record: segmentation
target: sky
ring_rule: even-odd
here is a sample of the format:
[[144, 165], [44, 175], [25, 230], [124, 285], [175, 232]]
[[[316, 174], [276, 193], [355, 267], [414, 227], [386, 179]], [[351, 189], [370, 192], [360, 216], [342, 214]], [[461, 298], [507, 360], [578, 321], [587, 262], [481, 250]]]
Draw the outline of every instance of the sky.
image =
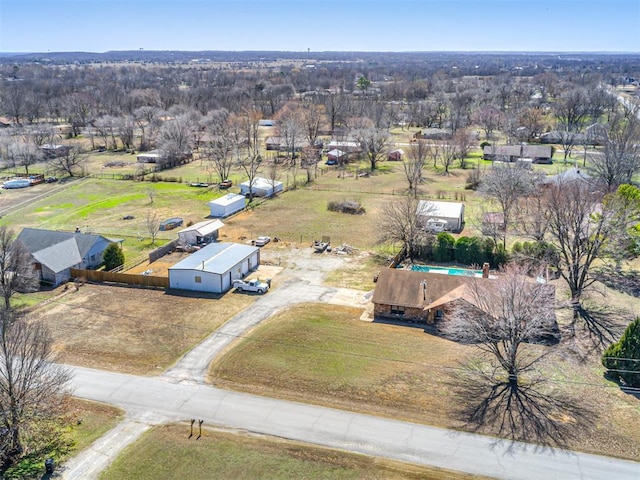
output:
[[234, 51], [260, 50], [281, 51], [463, 51], [640, 52], [640, 0], [308, 0], [0, 0], [0, 52], [63, 52], [72, 51], [101, 52], [115, 50], [172, 50], [195, 51], [211, 50]]

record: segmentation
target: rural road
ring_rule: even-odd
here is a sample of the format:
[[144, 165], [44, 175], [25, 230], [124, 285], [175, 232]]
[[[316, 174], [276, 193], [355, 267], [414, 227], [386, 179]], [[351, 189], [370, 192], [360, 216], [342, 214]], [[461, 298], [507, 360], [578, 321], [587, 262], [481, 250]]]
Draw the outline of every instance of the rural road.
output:
[[[640, 476], [640, 463], [498, 440], [494, 438], [315, 406], [222, 390], [202, 384], [177, 384], [160, 377], [142, 377], [77, 367], [70, 367], [74, 375], [75, 396], [116, 405], [130, 412], [132, 417], [122, 428], [131, 430], [132, 435], [141, 433], [146, 427], [137, 423], [137, 415], [142, 415], [145, 424], [169, 421], [186, 421], [192, 418], [203, 419], [206, 425], [239, 429], [370, 455], [384, 457], [417, 464], [428, 465], [476, 474], [518, 480], [561, 479], [596, 479], [637, 480]], [[64, 473], [63, 478], [74, 478]]]

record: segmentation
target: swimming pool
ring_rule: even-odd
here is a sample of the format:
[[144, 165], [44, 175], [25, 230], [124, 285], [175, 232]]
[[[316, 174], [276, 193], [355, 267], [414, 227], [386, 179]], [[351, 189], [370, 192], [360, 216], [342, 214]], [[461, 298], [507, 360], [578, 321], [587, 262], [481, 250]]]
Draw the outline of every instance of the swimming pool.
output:
[[482, 277], [482, 270], [477, 270], [457, 268], [441, 267], [436, 267], [417, 265], [413, 265], [410, 270], [416, 271], [449, 275], [460, 276]]

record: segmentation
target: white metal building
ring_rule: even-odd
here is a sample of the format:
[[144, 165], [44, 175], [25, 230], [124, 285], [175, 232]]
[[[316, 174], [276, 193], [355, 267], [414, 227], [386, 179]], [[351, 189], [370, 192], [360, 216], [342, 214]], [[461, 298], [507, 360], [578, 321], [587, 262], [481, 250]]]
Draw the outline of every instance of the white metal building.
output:
[[215, 241], [218, 237], [218, 230], [224, 226], [223, 222], [217, 219], [216, 219], [199, 222], [183, 229], [178, 232], [178, 237], [181, 244], [186, 245], [196, 245], [204, 243], [209, 243]]
[[[266, 179], [261, 177], [254, 177], [252, 184], [252, 190], [253, 196], [262, 197], [270, 197], [283, 190], [283, 183], [279, 181]], [[240, 184], [240, 193], [246, 196], [249, 192], [249, 180]]]
[[210, 209], [210, 217], [223, 218], [244, 209], [246, 200], [244, 195], [229, 193], [228, 194], [208, 202], [208, 205]]
[[169, 288], [212, 293], [223, 293], [231, 289], [234, 280], [243, 278], [250, 272], [258, 268], [260, 260], [260, 248], [252, 246], [227, 242], [210, 244], [169, 268]]
[[429, 221], [433, 223], [441, 224], [443, 230], [459, 232], [464, 228], [464, 213], [465, 207], [463, 203], [455, 202], [445, 202], [421, 200], [418, 205], [416, 215], [420, 217], [424, 225], [427, 226]]

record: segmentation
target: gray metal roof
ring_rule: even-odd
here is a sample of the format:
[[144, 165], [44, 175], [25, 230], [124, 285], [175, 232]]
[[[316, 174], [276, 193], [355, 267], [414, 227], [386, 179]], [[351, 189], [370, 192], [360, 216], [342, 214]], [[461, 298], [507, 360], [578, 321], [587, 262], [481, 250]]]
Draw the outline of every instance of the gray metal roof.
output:
[[72, 237], [61, 242], [33, 253], [33, 257], [36, 261], [45, 266], [55, 273], [61, 272], [68, 268], [78, 265], [82, 262], [82, 257], [79, 252], [77, 243]]
[[222, 274], [230, 270], [238, 264], [259, 250], [259, 247], [227, 242], [210, 244], [169, 268], [169, 271], [174, 270], [198, 270], [211, 273]]

